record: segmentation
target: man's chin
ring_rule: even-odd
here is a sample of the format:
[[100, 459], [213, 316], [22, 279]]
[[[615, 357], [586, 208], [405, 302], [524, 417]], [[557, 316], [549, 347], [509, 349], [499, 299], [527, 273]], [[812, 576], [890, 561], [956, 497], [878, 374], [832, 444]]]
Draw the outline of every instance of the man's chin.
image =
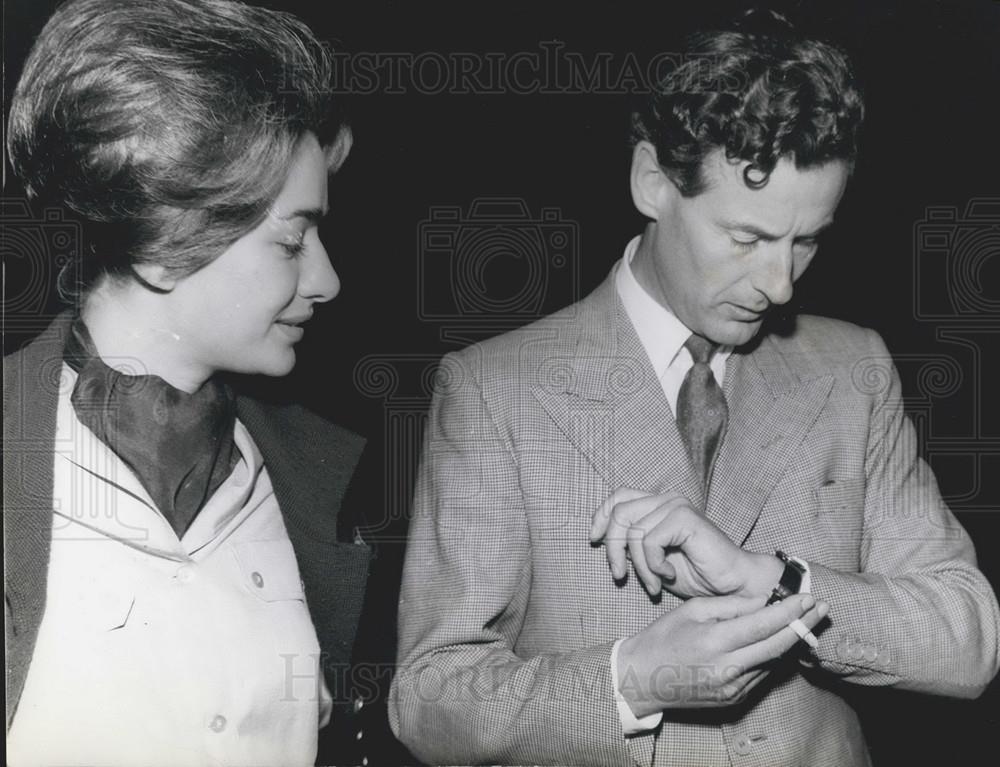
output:
[[721, 325], [712, 335], [708, 336], [713, 342], [724, 346], [739, 347], [752, 341], [758, 334], [762, 325], [763, 317], [753, 321], [730, 321]]

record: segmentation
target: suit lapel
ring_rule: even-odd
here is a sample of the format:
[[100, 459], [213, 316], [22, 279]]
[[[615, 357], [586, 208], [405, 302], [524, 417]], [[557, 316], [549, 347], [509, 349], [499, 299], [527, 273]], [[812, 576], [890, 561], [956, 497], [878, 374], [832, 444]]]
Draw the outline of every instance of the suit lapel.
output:
[[656, 493], [673, 490], [702, 505], [702, 492], [671, 414], [660, 383], [617, 295], [613, 273], [580, 305], [576, 325], [578, 335], [566, 344], [567, 358], [545, 360], [541, 365], [568, 368], [570, 374], [562, 376], [539, 374], [533, 393], [561, 431], [612, 489], [625, 486]]
[[733, 353], [728, 362], [724, 388], [730, 413], [726, 436], [718, 456], [707, 506], [707, 515], [739, 546], [746, 540], [771, 493], [828, 399], [833, 383], [831, 375], [801, 381], [779, 350], [773, 338], [765, 337], [751, 354]]
[[[769, 336], [762, 339], [753, 351], [733, 354], [728, 361], [724, 388], [729, 408], [729, 422], [725, 439], [718, 455], [707, 505], [659, 382], [614, 288], [614, 272], [579, 306], [575, 337], [567, 338], [566, 357], [545, 359], [532, 392], [559, 429], [613, 489], [625, 486], [656, 493], [672, 490], [695, 502], [737, 545], [745, 542], [770, 495], [828, 399], [833, 383], [831, 375], [802, 380]], [[546, 365], [568, 370], [569, 375], [545, 375]]]

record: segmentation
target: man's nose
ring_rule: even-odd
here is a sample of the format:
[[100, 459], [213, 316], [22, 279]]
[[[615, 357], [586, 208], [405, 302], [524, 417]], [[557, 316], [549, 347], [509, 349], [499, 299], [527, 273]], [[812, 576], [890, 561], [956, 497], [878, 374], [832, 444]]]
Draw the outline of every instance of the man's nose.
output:
[[764, 254], [764, 259], [755, 275], [755, 287], [765, 295], [770, 304], [785, 304], [790, 300], [793, 294], [793, 255], [791, 245], [779, 242], [773, 242]]
[[318, 242], [310, 249], [310, 253], [300, 273], [299, 294], [304, 298], [320, 303], [330, 301], [339, 294], [341, 284], [338, 276], [332, 265], [327, 252], [322, 243]]

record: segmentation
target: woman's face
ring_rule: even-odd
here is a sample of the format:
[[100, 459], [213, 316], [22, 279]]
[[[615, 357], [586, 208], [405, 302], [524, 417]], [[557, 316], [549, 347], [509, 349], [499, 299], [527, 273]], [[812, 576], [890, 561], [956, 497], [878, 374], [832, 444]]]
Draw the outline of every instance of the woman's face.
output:
[[294, 344], [303, 337], [303, 325], [312, 314], [314, 305], [333, 299], [341, 286], [318, 235], [318, 220], [328, 212], [327, 163], [316, 137], [308, 132], [298, 143], [286, 180], [264, 222], [235, 242], [216, 259], [193, 274], [179, 280], [168, 295], [174, 331], [183, 347], [192, 372], [205, 378], [218, 371], [279, 376], [289, 373], [295, 364]]

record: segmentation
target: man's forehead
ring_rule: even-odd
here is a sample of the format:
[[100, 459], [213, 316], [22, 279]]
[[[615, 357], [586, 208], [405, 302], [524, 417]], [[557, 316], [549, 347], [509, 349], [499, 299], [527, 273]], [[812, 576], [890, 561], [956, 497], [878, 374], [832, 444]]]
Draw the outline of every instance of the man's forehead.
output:
[[[746, 223], [768, 232], [781, 233], [793, 227], [817, 230], [829, 223], [842, 195], [848, 174], [846, 161], [836, 160], [822, 165], [805, 168], [796, 168], [792, 157], [784, 157], [780, 159], [761, 187], [755, 189], [746, 184], [745, 174], [750, 162], [743, 160], [726, 158], [724, 150], [718, 149], [706, 155], [702, 167], [705, 189], [696, 197], [715, 214], [729, 217], [733, 223]], [[752, 181], [756, 171], [751, 168], [749, 172]]]

